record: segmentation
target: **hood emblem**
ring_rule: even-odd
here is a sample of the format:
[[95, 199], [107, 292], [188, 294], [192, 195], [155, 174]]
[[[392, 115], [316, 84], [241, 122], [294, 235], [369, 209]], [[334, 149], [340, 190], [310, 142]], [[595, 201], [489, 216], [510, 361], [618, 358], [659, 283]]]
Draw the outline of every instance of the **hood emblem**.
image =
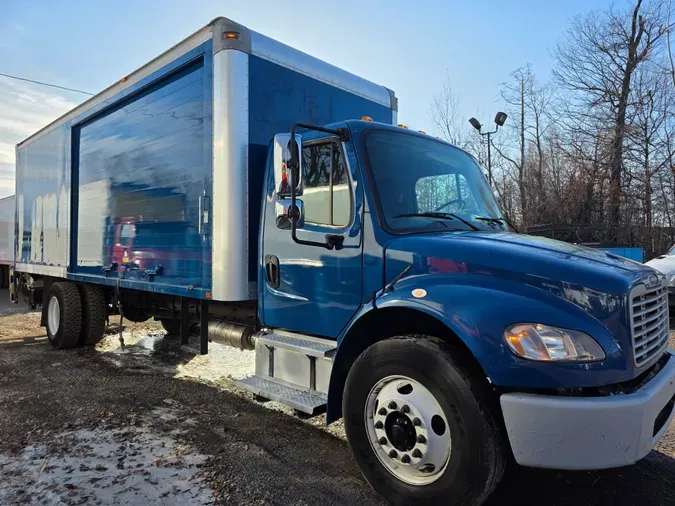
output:
[[412, 292], [413, 297], [418, 298], [422, 298], [426, 297], [427, 293], [427, 291], [421, 288], [416, 288], [418, 289], [414, 289]]
[[650, 274], [644, 281], [644, 282], [648, 289], [656, 286], [659, 284], [659, 280], [658, 276], [654, 274]]

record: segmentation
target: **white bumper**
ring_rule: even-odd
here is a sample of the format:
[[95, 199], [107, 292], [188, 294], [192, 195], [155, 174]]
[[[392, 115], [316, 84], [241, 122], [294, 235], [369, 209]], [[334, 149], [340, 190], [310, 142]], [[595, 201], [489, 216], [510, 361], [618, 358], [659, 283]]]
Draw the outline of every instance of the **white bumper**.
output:
[[[602, 469], [629, 465], [646, 456], [664, 434], [673, 416], [673, 399], [675, 395], [675, 357], [670, 351], [671, 357], [663, 369], [644, 386], [632, 394], [587, 398], [564, 397], [511, 393], [502, 395], [500, 400], [510, 444], [517, 462], [524, 466], [553, 469], [580, 470]], [[659, 418], [658, 430], [654, 434], [657, 418]]]

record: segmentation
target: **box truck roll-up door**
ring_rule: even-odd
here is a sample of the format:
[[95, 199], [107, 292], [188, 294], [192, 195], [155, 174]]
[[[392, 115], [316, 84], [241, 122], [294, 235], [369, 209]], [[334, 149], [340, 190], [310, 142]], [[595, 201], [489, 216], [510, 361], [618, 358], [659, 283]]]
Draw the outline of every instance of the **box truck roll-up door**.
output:
[[73, 199], [73, 230], [78, 234], [71, 247], [71, 271], [81, 274], [119, 276], [132, 280], [210, 288], [210, 236], [199, 227], [200, 196], [211, 193], [210, 134], [210, 102], [205, 99], [211, 85], [201, 57], [73, 129], [73, 186], [79, 189]]

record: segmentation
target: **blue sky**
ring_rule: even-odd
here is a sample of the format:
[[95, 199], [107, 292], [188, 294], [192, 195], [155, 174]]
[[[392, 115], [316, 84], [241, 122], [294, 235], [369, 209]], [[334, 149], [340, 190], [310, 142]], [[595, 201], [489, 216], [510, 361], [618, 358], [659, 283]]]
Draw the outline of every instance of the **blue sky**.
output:
[[[454, 92], [459, 96], [462, 119], [480, 112], [480, 119], [487, 122], [500, 107], [499, 86], [517, 68], [530, 62], [543, 81], [547, 79], [552, 66], [550, 52], [576, 14], [609, 7], [611, 0], [415, 0], [343, 0], [339, 2], [295, 0], [291, 2], [265, 0], [120, 0], [110, 1], [0, 0], [0, 72], [18, 75], [93, 92], [97, 92], [144, 64], [217, 16], [226, 16], [251, 28], [396, 91], [400, 105], [399, 120], [419, 130], [434, 131], [429, 112], [432, 97], [442, 88], [447, 72]], [[12, 192], [13, 145], [87, 97], [0, 78], [0, 197]], [[629, 0], [620, 0], [612, 3], [625, 6]]]

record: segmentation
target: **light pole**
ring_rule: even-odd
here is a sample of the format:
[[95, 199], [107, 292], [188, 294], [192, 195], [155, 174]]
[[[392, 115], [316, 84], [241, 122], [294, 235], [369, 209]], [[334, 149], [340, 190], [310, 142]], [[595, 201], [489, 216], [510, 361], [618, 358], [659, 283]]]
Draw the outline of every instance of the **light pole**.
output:
[[491, 135], [496, 134], [500, 126], [503, 126], [507, 118], [507, 114], [503, 112], [498, 112], [495, 117], [494, 120], [496, 127], [494, 131], [483, 132], [481, 131], [482, 127], [481, 123], [474, 117], [469, 119], [470, 124], [478, 131], [480, 135], [487, 136], [488, 154], [488, 178], [490, 186], [492, 185], [491, 151]]

